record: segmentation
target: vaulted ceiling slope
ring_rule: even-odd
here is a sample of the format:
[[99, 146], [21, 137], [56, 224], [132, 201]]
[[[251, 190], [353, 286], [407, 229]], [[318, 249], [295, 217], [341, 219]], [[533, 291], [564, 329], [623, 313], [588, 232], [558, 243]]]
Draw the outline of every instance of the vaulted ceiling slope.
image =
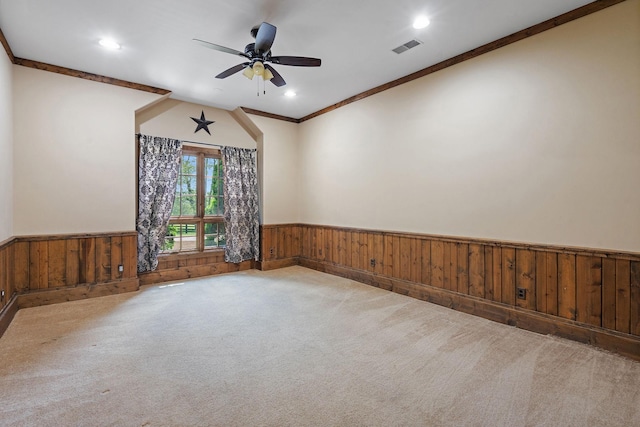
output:
[[[79, 0], [0, 0], [0, 26], [13, 54], [27, 65], [43, 63], [172, 91], [172, 98], [227, 109], [240, 106], [298, 120], [311, 117], [315, 113], [388, 87], [525, 37], [624, 0], [536, 0], [454, 0], [382, 0], [352, 1], [326, 0], [322, 2], [307, 0], [195, 0], [172, 2], [114, 0], [107, 2]], [[242, 57], [205, 48], [191, 39], [197, 38], [241, 51], [253, 41], [249, 30], [265, 20], [278, 28], [272, 51], [274, 55], [322, 58], [322, 67], [314, 68], [273, 65], [288, 83], [282, 87], [247, 80], [240, 72], [223, 80], [214, 78], [218, 73], [243, 61]], [[420, 14], [429, 16], [430, 25], [418, 31], [412, 27], [413, 18]], [[101, 38], [113, 38], [120, 43], [121, 49], [110, 51], [98, 45]], [[423, 43], [401, 54], [394, 53], [393, 49], [416, 38]], [[283, 96], [287, 90], [294, 90], [298, 96], [291, 98]]]

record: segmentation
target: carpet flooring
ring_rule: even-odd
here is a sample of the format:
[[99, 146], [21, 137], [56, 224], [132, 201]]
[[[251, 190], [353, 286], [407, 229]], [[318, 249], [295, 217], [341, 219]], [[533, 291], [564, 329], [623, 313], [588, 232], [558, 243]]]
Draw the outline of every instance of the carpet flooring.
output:
[[0, 342], [0, 425], [11, 426], [432, 426], [640, 426], [640, 363], [578, 343], [513, 328], [341, 278], [298, 267], [265, 272], [249, 271], [158, 286], [146, 286], [139, 292], [20, 310]]

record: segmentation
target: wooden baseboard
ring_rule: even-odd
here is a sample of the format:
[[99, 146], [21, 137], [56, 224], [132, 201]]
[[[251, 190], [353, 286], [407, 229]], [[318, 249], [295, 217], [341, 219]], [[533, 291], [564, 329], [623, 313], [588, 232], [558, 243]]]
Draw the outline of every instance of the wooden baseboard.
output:
[[237, 264], [222, 262], [201, 265], [183, 266], [175, 268], [159, 270], [153, 272], [143, 273], [139, 274], [140, 285], [151, 285], [161, 283], [215, 275], [252, 269], [256, 267], [256, 261], [247, 261]]
[[98, 297], [136, 291], [139, 289], [139, 279], [126, 279], [98, 284], [80, 285], [75, 287], [67, 288], [49, 289], [37, 291], [31, 291], [25, 294], [18, 295], [17, 309], [20, 309], [39, 306]]
[[439, 288], [399, 279], [380, 276], [373, 273], [323, 262], [300, 258], [299, 262], [301, 266], [346, 278], [436, 304], [469, 314], [534, 332], [553, 335], [591, 345], [640, 361], [640, 338], [635, 336], [616, 332], [582, 323], [479, 298]]
[[2, 336], [9, 326], [19, 308], [18, 305], [18, 300], [17, 295], [14, 295], [9, 302], [0, 313], [0, 338]]
[[298, 257], [293, 257], [295, 258], [290, 258], [271, 261], [265, 260], [258, 262], [257, 268], [262, 271], [268, 271], [297, 265], [301, 264]]

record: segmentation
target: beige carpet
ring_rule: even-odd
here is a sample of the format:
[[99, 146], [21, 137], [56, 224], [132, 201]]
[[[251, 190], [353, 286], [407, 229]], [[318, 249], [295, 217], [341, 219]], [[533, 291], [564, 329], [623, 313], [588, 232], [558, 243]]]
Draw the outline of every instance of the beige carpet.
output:
[[640, 363], [569, 341], [523, 331], [340, 278], [297, 267], [267, 272], [252, 271], [190, 281], [170, 286], [152, 286], [135, 293], [21, 310], [0, 342], [0, 425], [79, 426], [107, 425], [128, 426], [258, 426], [404, 425], [499, 426], [547, 425], [552, 426], [640, 426]]

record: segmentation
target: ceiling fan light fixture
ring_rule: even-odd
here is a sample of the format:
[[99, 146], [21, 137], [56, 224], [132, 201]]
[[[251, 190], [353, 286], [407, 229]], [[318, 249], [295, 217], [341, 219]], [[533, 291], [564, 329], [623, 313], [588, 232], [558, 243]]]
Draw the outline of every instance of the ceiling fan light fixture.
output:
[[252, 67], [247, 66], [244, 70], [242, 74], [250, 80], [252, 80], [255, 74], [254, 69], [253, 71]]
[[430, 24], [430, 21], [428, 17], [424, 15], [420, 15], [415, 18], [415, 19], [413, 23], [413, 28], [416, 29], [422, 29], [426, 27]]
[[262, 77], [265, 81], [270, 80], [274, 77], [273, 73], [268, 69], [265, 69]]
[[265, 72], [265, 68], [262, 62], [258, 61], [255, 61], [252, 67], [254, 73], [259, 76], [263, 76], [264, 72]]

